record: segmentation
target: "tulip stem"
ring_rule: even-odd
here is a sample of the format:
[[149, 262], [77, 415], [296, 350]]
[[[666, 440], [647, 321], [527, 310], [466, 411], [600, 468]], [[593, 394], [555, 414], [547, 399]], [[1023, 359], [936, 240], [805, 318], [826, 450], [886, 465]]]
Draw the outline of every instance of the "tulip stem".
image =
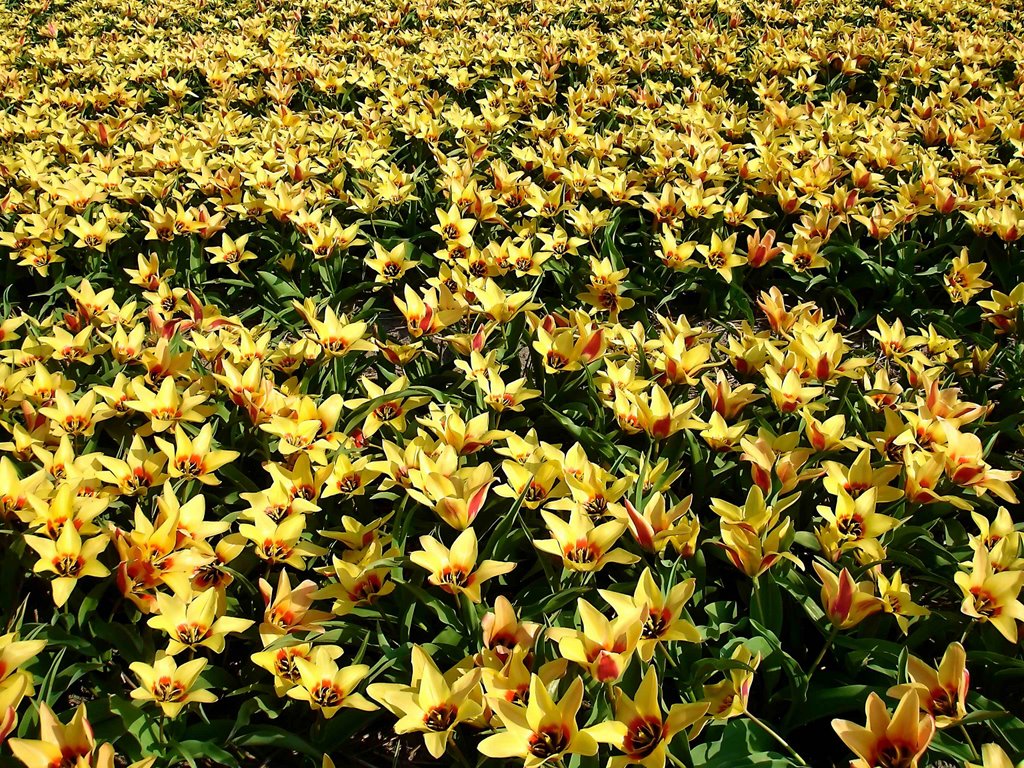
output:
[[605, 682], [603, 688], [604, 696], [609, 707], [609, 716], [614, 717], [616, 706], [616, 685], [612, 682]]
[[969, 620], [967, 626], [960, 640], [960, 645], [965, 645], [966, 641], [968, 637], [971, 633], [974, 628], [976, 622], [970, 619]]
[[663, 643], [658, 643], [657, 648], [663, 655], [667, 662], [672, 668], [676, 668], [677, 666], [676, 662], [672, 658], [667, 649]]
[[476, 620], [476, 614], [471, 599], [466, 595], [461, 593], [459, 600], [461, 616], [464, 627], [468, 635], [475, 636], [478, 628]]
[[765, 617], [760, 593], [758, 577], [754, 576], [752, 584], [752, 593], [753, 603], [757, 610], [758, 614], [758, 619], [765, 622]]
[[375, 605], [377, 611], [383, 622], [387, 627], [389, 631], [394, 629], [393, 625], [389, 617], [385, 611], [382, 604], [378, 600], [374, 600], [371, 604]]
[[806, 695], [809, 690], [811, 678], [821, 663], [825, 655], [834, 642], [839, 630], [839, 626], [833, 625], [832, 628], [815, 660], [808, 669], [804, 685], [803, 700], [806, 701]]
[[980, 756], [975, 745], [968, 732], [965, 725], [962, 722], [959, 726], [966, 740], [972, 755], [972, 759], [976, 760], [980, 759]]
[[689, 766], [670, 752], [666, 750], [666, 755], [670, 758], [671, 762], [678, 768], [692, 768], [692, 766]]
[[747, 717], [770, 736], [791, 755], [796, 762], [802, 766], [807, 766], [806, 761], [777, 733], [761, 720], [748, 711], [746, 711]]
[[465, 768], [470, 768], [470, 764], [464, 753], [462, 751], [457, 744], [454, 739], [449, 739], [448, 743], [452, 751], [453, 755], [456, 759], [459, 765], [465, 766]]

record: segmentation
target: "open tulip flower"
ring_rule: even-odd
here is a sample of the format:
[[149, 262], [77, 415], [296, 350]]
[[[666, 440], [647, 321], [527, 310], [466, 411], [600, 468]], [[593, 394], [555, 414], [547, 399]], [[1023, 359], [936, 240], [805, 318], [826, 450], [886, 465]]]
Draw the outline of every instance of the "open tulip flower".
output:
[[266, 580], [261, 579], [259, 583], [260, 592], [266, 605], [264, 619], [259, 628], [262, 641], [268, 645], [280, 636], [303, 631], [322, 631], [321, 623], [331, 618], [330, 613], [310, 609], [317, 587], [316, 583], [311, 580], [303, 581], [293, 589], [286, 571], [282, 570], [279, 577], [276, 592]]
[[[43, 703], [39, 709], [39, 723], [40, 739], [10, 739], [9, 745], [16, 758], [28, 768], [51, 768], [56, 765], [71, 765], [84, 768], [114, 768], [116, 756], [113, 746], [107, 742], [97, 745], [84, 703], [78, 707], [67, 725], [62, 724], [47, 704]], [[128, 768], [151, 768], [157, 758], [149, 757], [132, 763]]]
[[208, 485], [216, 485], [220, 482], [215, 475], [216, 470], [237, 458], [240, 452], [235, 451], [211, 450], [212, 432], [209, 424], [202, 427], [198, 436], [194, 439], [190, 438], [179, 425], [175, 429], [175, 441], [173, 445], [168, 441], [158, 438], [155, 442], [168, 459], [167, 467], [170, 477], [175, 478], [181, 477], [191, 480], [197, 480]]
[[480, 588], [483, 582], [514, 570], [516, 564], [487, 560], [477, 563], [478, 545], [476, 534], [472, 528], [467, 528], [457, 537], [450, 550], [430, 536], [421, 536], [420, 543], [423, 549], [410, 554], [411, 561], [430, 572], [429, 581], [453, 595], [465, 594], [472, 602], [479, 603], [481, 599]]
[[870, 581], [855, 582], [849, 571], [844, 568], [838, 576], [816, 561], [813, 568], [822, 581], [821, 594], [821, 602], [827, 616], [834, 626], [843, 629], [855, 626], [871, 615], [884, 609], [882, 602], [874, 593], [874, 586]]
[[578, 727], [577, 716], [583, 697], [583, 680], [575, 678], [560, 700], [555, 702], [539, 676], [534, 676], [530, 682], [529, 702], [525, 707], [502, 701], [495, 702], [504, 725], [504, 731], [485, 738], [479, 745], [479, 752], [488, 757], [521, 759], [527, 768], [535, 768], [547, 764], [555, 764], [572, 755], [595, 755], [598, 750], [597, 736], [615, 737], [607, 732], [607, 728], [590, 729]]
[[24, 668], [46, 648], [46, 642], [42, 640], [19, 640], [15, 632], [0, 636], [0, 743], [2, 743], [18, 724], [18, 709], [24, 699], [35, 694], [33, 675]]
[[694, 580], [686, 580], [672, 587], [666, 596], [658, 587], [648, 567], [640, 574], [633, 596], [604, 590], [600, 591], [601, 596], [612, 606], [620, 617], [629, 616], [639, 607], [645, 613], [644, 625], [637, 646], [638, 655], [645, 662], [650, 662], [659, 643], [682, 641], [693, 643], [701, 643], [701, 634], [694, 625], [681, 616], [683, 608], [694, 592], [695, 584]]
[[40, 556], [33, 569], [37, 572], [51, 572], [55, 574], [52, 584], [52, 594], [54, 602], [59, 608], [66, 603], [81, 577], [89, 576], [97, 578], [107, 576], [110, 570], [98, 560], [98, 555], [106, 549], [109, 541], [105, 536], [96, 536], [83, 540], [74, 523], [62, 526], [60, 534], [55, 541], [41, 536], [26, 536], [26, 543]]
[[637, 647], [647, 614], [647, 605], [631, 605], [613, 620], [609, 620], [587, 601], [581, 598], [578, 602], [578, 609], [583, 629], [553, 628], [548, 630], [548, 637], [558, 643], [561, 656], [580, 665], [596, 680], [606, 683], [619, 681], [628, 666]]
[[498, 654], [499, 658], [504, 658], [514, 649], [529, 651], [535, 642], [540, 626], [533, 622], [520, 621], [513, 605], [506, 597], [499, 595], [494, 602], [494, 610], [485, 614], [481, 620], [483, 647]]
[[895, 711], [891, 716], [880, 697], [873, 693], [869, 694], [866, 706], [866, 727], [850, 721], [837, 719], [833, 721], [833, 728], [846, 745], [859, 757], [851, 763], [852, 768], [917, 768], [921, 757], [927, 749], [935, 733], [935, 722], [930, 714], [921, 715], [917, 690], [912, 689], [904, 693]]
[[708, 719], [725, 720], [741, 715], [745, 712], [748, 704], [755, 673], [761, 661], [761, 654], [753, 653], [742, 643], [734, 648], [730, 659], [738, 664], [730, 670], [723, 681], [710, 685], [703, 685], [704, 698], [709, 704], [707, 715], [695, 724], [695, 730], [699, 730]]
[[219, 597], [216, 590], [208, 590], [191, 595], [187, 598], [157, 592], [156, 601], [158, 614], [149, 619], [148, 625], [169, 635], [167, 654], [173, 656], [187, 649], [193, 651], [204, 646], [216, 654], [224, 650], [226, 635], [246, 631], [254, 622], [248, 619], [219, 615]]
[[436, 765], [442, 768], [570, 768], [758, 765], [779, 768], [1011, 768], [1024, 757], [1020, 672], [1024, 665], [1024, 449], [1024, 10], [1017, 0], [12, 0], [0, 7], [0, 764], [52, 768]]
[[[14, 739], [10, 741], [11, 749], [19, 760], [31, 768], [42, 768], [57, 764], [69, 757], [76, 762], [83, 758], [87, 764], [91, 762], [92, 755], [96, 745], [91, 726], [87, 719], [84, 705], [79, 707], [71, 720], [66, 726], [59, 721], [49, 707], [44, 704], [40, 709], [39, 715], [41, 741]], [[107, 744], [100, 749], [113, 757], [113, 750]], [[100, 755], [101, 762], [105, 755]]]
[[692, 495], [670, 508], [666, 508], [666, 501], [664, 495], [657, 491], [645, 505], [641, 514], [628, 499], [624, 501], [624, 507], [628, 517], [629, 530], [639, 545], [647, 551], [661, 552], [670, 543], [681, 556], [693, 555], [694, 541], [699, 530], [699, 521], [689, 514], [692, 503]]
[[612, 547], [626, 529], [626, 522], [614, 520], [595, 526], [587, 515], [579, 511], [573, 511], [568, 522], [548, 511], [541, 514], [553, 538], [533, 542], [538, 550], [561, 557], [564, 568], [574, 571], [598, 571], [610, 563], [629, 564], [637, 561], [637, 557], [623, 549]]
[[964, 764], [969, 768], [1020, 768], [1024, 763], [1024, 759], [1015, 765], [1004, 749], [997, 744], [993, 743], [983, 744], [981, 751], [982, 757], [982, 763], [968, 762]]
[[206, 659], [194, 659], [179, 666], [175, 662], [173, 656], [160, 654], [151, 666], [138, 661], [130, 666], [139, 680], [140, 686], [131, 692], [132, 699], [156, 702], [166, 717], [174, 718], [191, 702], [208, 703], [216, 701], [217, 697], [209, 690], [195, 688], [196, 681], [207, 664]]
[[977, 548], [970, 565], [970, 572], [960, 571], [956, 573], [954, 579], [964, 595], [960, 610], [967, 616], [980, 623], [991, 623], [1009, 642], [1016, 642], [1018, 634], [1017, 623], [1024, 620], [1024, 605], [1019, 598], [1024, 585], [1024, 571], [1009, 571], [997, 572], [993, 570], [988, 553], [984, 548]]
[[970, 677], [966, 665], [966, 653], [961, 643], [953, 643], [947, 649], [938, 668], [934, 669], [913, 655], [908, 656], [907, 671], [911, 683], [895, 686], [888, 691], [888, 696], [901, 697], [908, 690], [913, 689], [917, 691], [922, 710], [935, 718], [937, 728], [947, 728], [960, 722], [966, 715], [966, 701]]
[[462, 673], [450, 683], [440, 671], [430, 656], [418, 646], [414, 646], [412, 655], [414, 676], [411, 686], [383, 683], [369, 685], [367, 692], [400, 718], [396, 724], [396, 733], [422, 732], [428, 752], [437, 759], [444, 754], [455, 727], [461, 723], [478, 717], [482, 712], [482, 694], [479, 684], [481, 674], [479, 670]]
[[666, 763], [666, 752], [673, 738], [697, 722], [708, 710], [709, 702], [673, 704], [665, 714], [659, 703], [659, 684], [656, 671], [652, 666], [645, 675], [633, 699], [619, 691], [615, 704], [615, 720], [605, 723], [600, 733], [594, 737], [601, 741], [607, 741], [625, 754], [614, 756], [608, 764], [610, 768], [624, 768], [630, 765], [640, 765], [646, 768], [662, 768]]
[[288, 697], [307, 701], [312, 709], [322, 711], [324, 718], [332, 718], [341, 708], [352, 708], [363, 711], [373, 711], [378, 707], [354, 690], [370, 671], [367, 665], [356, 664], [340, 668], [336, 662], [337, 654], [328, 646], [319, 646], [312, 651], [309, 658], [294, 656], [294, 664], [299, 674], [299, 683], [287, 691]]

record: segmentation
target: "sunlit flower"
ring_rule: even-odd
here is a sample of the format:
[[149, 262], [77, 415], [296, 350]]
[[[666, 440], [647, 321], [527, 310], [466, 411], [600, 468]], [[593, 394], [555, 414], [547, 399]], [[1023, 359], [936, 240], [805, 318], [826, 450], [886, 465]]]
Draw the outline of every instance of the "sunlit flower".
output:
[[598, 750], [598, 743], [591, 729], [577, 727], [577, 716], [583, 697], [583, 680], [576, 677], [557, 704], [540, 678], [535, 675], [531, 680], [528, 704], [524, 707], [504, 701], [496, 701], [495, 705], [503, 723], [504, 730], [483, 740], [478, 747], [481, 754], [494, 758], [519, 758], [524, 760], [524, 764], [531, 767], [561, 761], [565, 755], [595, 755]]
[[660, 686], [655, 668], [651, 666], [645, 674], [633, 700], [619, 690], [615, 699], [615, 720], [597, 726], [592, 732], [596, 739], [611, 744], [625, 754], [613, 756], [608, 764], [609, 768], [624, 768], [631, 765], [640, 765], [646, 768], [663, 768], [666, 762], [666, 752], [673, 738], [698, 721], [709, 710], [709, 702], [674, 704], [664, 713], [659, 703]]
[[339, 655], [328, 646], [317, 646], [312, 650], [309, 659], [295, 655], [293, 662], [299, 673], [298, 684], [288, 690], [287, 695], [292, 698], [307, 701], [312, 709], [321, 711], [325, 718], [331, 718], [340, 710], [346, 707], [368, 712], [377, 709], [376, 705], [354, 690], [370, 671], [369, 666], [360, 663], [340, 668], [336, 661]]
[[481, 671], [477, 669], [461, 674], [450, 682], [439, 670], [430, 655], [419, 646], [415, 644], [412, 649], [413, 675], [412, 685], [376, 683], [368, 686], [367, 693], [399, 717], [394, 729], [398, 734], [422, 732], [428, 752], [435, 758], [440, 758], [445, 752], [454, 729], [461, 723], [475, 718], [483, 712], [482, 695], [479, 684]]
[[431, 536], [420, 536], [421, 550], [410, 553], [410, 560], [430, 572], [429, 581], [453, 595], [465, 594], [474, 604], [480, 602], [480, 586], [483, 582], [509, 572], [516, 568], [514, 563], [487, 560], [477, 563], [478, 547], [476, 534], [473, 528], [466, 528], [456, 539], [450, 550]]
[[934, 669], [915, 656], [909, 654], [907, 662], [907, 673], [911, 683], [894, 686], [886, 694], [896, 698], [902, 697], [906, 691], [913, 689], [917, 691], [922, 710], [935, 717], [936, 728], [946, 728], [959, 723], [966, 715], [966, 699], [970, 677], [966, 667], [966, 653], [961, 643], [951, 643], [947, 649], [938, 668]]
[[141, 701], [153, 701], [157, 703], [166, 717], [174, 718], [190, 703], [211, 703], [218, 699], [210, 690], [196, 688], [196, 683], [207, 663], [207, 659], [194, 659], [178, 666], [172, 656], [159, 654], [152, 665], [139, 662], [132, 663], [129, 668], [139, 678], [140, 686], [132, 691], [130, 695], [133, 699]]
[[920, 715], [918, 692], [912, 689], [904, 693], [894, 713], [890, 715], [880, 697], [873, 692], [869, 694], [866, 706], [866, 727], [850, 721], [835, 719], [832, 724], [837, 734], [859, 758], [851, 762], [852, 768], [917, 768], [920, 759], [930, 744], [935, 732], [935, 722], [930, 715]]

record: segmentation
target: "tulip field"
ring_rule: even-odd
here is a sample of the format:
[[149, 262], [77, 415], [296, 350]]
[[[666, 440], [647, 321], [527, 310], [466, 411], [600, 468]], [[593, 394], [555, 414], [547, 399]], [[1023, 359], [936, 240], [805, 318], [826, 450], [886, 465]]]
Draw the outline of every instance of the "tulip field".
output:
[[1024, 6], [1013, 0], [9, 0], [0, 4], [0, 768], [420, 768], [1024, 768], [1024, 122]]

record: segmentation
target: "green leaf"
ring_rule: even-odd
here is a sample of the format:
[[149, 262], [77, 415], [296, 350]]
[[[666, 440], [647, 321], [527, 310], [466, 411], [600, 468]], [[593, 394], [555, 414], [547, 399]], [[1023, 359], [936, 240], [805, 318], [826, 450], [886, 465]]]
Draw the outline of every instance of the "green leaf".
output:
[[880, 687], [861, 684], [850, 684], [841, 686], [815, 685], [809, 694], [809, 700], [795, 708], [790, 721], [797, 723], [807, 723], [845, 713], [862, 713], [868, 696], [872, 691], [882, 696], [887, 686]]
[[432, 610], [442, 622], [449, 626], [454, 626], [460, 623], [458, 617], [457, 611], [452, 607], [442, 602], [440, 598], [427, 593], [423, 588], [409, 582], [397, 582], [400, 589], [407, 590], [418, 601], [422, 603]]
[[500, 545], [508, 543], [508, 536], [518, 517], [526, 494], [529, 488], [527, 483], [509, 511], [503, 514], [499, 519], [492, 532], [488, 534], [487, 542], [478, 560], [490, 559], [494, 557]]
[[261, 724], [257, 726], [250, 726], [240, 731], [234, 738], [234, 744], [240, 747], [272, 747], [294, 751], [311, 756], [318, 760], [323, 756], [323, 751], [314, 747], [308, 742], [296, 734], [276, 726]]
[[962, 720], [961, 723], [968, 724], [993, 720], [1009, 717], [1010, 713], [1006, 711], [998, 710], [979, 710], [968, 713]]
[[266, 271], [257, 271], [257, 274], [267, 286], [275, 297], [280, 300], [296, 299], [303, 300], [304, 296], [295, 286], [278, 276]]
[[210, 741], [199, 741], [190, 739], [185, 741], [179, 742], [174, 745], [183, 755], [194, 760], [207, 759], [215, 761], [219, 765], [237, 768], [239, 764], [233, 755]]
[[775, 636], [780, 634], [784, 618], [781, 591], [770, 575], [766, 573], [754, 581], [752, 590], [751, 617]]
[[575, 587], [556, 592], [551, 598], [542, 604], [539, 610], [541, 614], [545, 615], [556, 612], [562, 608], [573, 602], [579, 597], [586, 595], [591, 589], [587, 587]]

